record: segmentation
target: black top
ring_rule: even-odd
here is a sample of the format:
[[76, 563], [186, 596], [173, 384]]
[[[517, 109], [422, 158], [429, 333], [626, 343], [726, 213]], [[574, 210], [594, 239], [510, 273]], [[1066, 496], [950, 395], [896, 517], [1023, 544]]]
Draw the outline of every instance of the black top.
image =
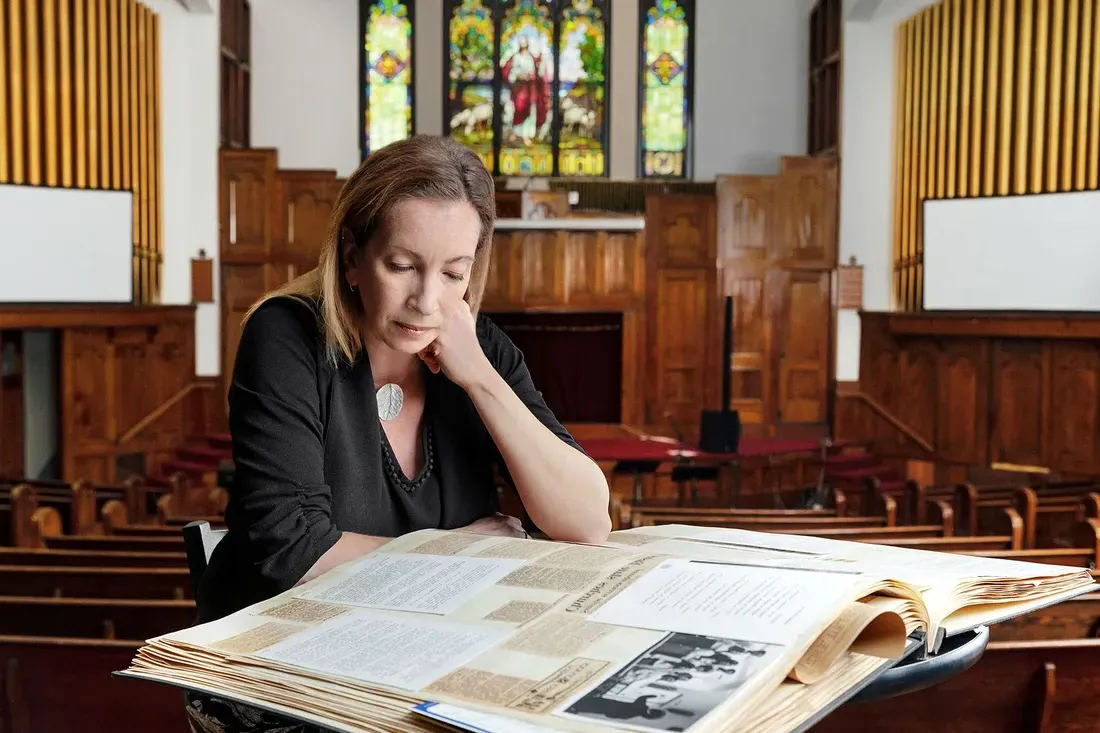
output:
[[[276, 297], [264, 303], [249, 319], [242, 331], [229, 392], [229, 416], [236, 473], [225, 516], [229, 532], [213, 553], [197, 594], [200, 623], [210, 621], [290, 589], [337, 540], [342, 530], [390, 538], [424, 528], [460, 528], [498, 510], [494, 470], [508, 476], [502, 457], [466, 392], [442, 375], [427, 374], [423, 439], [431, 448], [431, 468], [424, 482], [408, 481], [392, 456], [379, 421], [372, 373], [365, 352], [351, 364], [329, 360], [319, 326], [317, 306], [292, 297]], [[477, 336], [490, 362], [542, 423], [572, 446], [581, 449], [548, 408], [532, 381], [519, 349], [488, 317], [477, 317]], [[386, 467], [392, 459], [396, 474]]]

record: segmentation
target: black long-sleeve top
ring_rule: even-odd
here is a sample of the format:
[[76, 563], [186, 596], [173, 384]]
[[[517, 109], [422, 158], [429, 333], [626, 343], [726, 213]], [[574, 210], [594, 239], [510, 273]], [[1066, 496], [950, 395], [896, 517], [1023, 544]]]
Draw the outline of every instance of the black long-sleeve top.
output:
[[[442, 374], [428, 374], [423, 436], [433, 444], [432, 478], [414, 489], [387, 470], [387, 447], [378, 416], [373, 376], [365, 352], [352, 363], [333, 363], [328, 357], [318, 319], [319, 305], [283, 296], [266, 301], [243, 327], [228, 396], [235, 476], [225, 517], [229, 533], [214, 551], [198, 592], [198, 620], [205, 623], [290, 589], [339, 538], [343, 531], [388, 537], [430, 527], [457, 529], [498, 509], [494, 470], [507, 474], [501, 455], [467, 394]], [[478, 315], [476, 332], [487, 358], [537, 418], [564, 441], [581, 449], [547, 406], [532, 381], [521, 352], [487, 317]]]

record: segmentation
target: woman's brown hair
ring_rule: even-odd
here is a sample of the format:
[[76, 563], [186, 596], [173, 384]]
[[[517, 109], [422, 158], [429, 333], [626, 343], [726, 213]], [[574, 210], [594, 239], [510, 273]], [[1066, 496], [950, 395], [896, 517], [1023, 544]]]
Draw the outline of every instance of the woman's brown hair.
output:
[[363, 347], [358, 325], [362, 314], [361, 302], [344, 278], [343, 236], [354, 237], [355, 249], [361, 253], [398, 203], [410, 199], [428, 199], [443, 202], [468, 202], [476, 209], [481, 222], [481, 231], [465, 297], [476, 317], [484, 291], [490, 263], [495, 215], [495, 192], [493, 179], [476, 153], [448, 137], [420, 135], [392, 143], [370, 155], [349, 178], [335, 200], [327, 232], [322, 244], [317, 267], [260, 299], [245, 316], [245, 321], [265, 301], [277, 296], [291, 296], [320, 303], [321, 327], [331, 359], [343, 356], [352, 362]]

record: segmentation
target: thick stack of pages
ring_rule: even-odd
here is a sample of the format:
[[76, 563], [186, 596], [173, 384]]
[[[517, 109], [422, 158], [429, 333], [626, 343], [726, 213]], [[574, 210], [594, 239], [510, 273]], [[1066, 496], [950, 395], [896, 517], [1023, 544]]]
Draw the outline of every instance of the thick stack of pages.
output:
[[908, 652], [924, 632], [928, 639], [1020, 614], [1094, 589], [1087, 570], [899, 550], [866, 544], [688, 526], [668, 526], [614, 533], [603, 547], [427, 530], [395, 539], [381, 549], [281, 595], [220, 620], [149, 640], [122, 675], [162, 682], [257, 706], [337, 731], [439, 730], [437, 720], [480, 731], [604, 731], [611, 727], [639, 730], [783, 732], [802, 730]]

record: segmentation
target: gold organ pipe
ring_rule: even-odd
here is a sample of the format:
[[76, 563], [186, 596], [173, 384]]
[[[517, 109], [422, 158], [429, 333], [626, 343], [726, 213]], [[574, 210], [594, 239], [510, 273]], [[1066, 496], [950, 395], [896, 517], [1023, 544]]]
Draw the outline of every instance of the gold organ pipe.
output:
[[[13, 112], [9, 113], [7, 102], [8, 93], [7, 88], [9, 80], [7, 57], [7, 49], [0, 45], [0, 183], [8, 183], [10, 174], [8, 144], [12, 136], [11, 128]], [[0, 38], [6, 38], [7, 17], [0, 7]]]
[[913, 198], [914, 210], [911, 212], [914, 232], [905, 256], [904, 287], [906, 307], [912, 308], [915, 288], [914, 257], [920, 249], [923, 236], [922, 218], [918, 215], [921, 200], [927, 195], [927, 159], [924, 154], [928, 144], [928, 117], [929, 109], [931, 29], [929, 11], [924, 11], [917, 19], [920, 43], [919, 49], [920, 61], [917, 67], [920, 93], [919, 102], [915, 110], [914, 123], [916, 129], [917, 143], [914, 147], [914, 158], [916, 181], [916, 188]]
[[75, 143], [76, 186], [82, 188], [88, 185], [87, 174], [89, 132], [86, 123], [87, 110], [85, 65], [86, 23], [85, 16], [86, 0], [74, 0], [74, 10], [73, 34], [74, 42], [74, 80], [75, 84], [74, 105], [74, 113], [76, 126]]
[[44, 99], [42, 109], [45, 126], [45, 183], [50, 186], [57, 186], [59, 182], [58, 160], [59, 156], [58, 141], [58, 69], [57, 50], [55, 37], [58, 29], [56, 4], [58, 0], [42, 0], [42, 21], [41, 25], [43, 40]]
[[1045, 152], [1046, 116], [1047, 111], [1046, 102], [1048, 79], [1048, 42], [1050, 34], [1049, 25], [1051, 9], [1051, 0], [1037, 0], [1037, 10], [1034, 57], [1034, 79], [1032, 131], [1030, 174], [1030, 193], [1038, 193], [1042, 191], [1044, 182], [1043, 165]]
[[[988, 196], [994, 193], [997, 145], [996, 145], [998, 97], [999, 57], [1000, 46], [997, 42], [997, 36], [992, 34], [989, 44], [989, 54], [987, 82], [986, 113], [986, 129], [983, 143], [984, 147], [982, 194]], [[989, 27], [993, 30], [1001, 25], [1001, 0], [990, 0]]]
[[928, 141], [924, 151], [927, 155], [926, 170], [926, 184], [921, 196], [928, 197], [938, 196], [936, 184], [937, 178], [937, 151], [939, 142], [938, 125], [940, 106], [940, 97], [938, 93], [938, 85], [941, 75], [939, 60], [941, 6], [937, 4], [929, 9], [926, 21], [930, 26], [931, 43], [927, 46], [931, 64], [928, 81], [930, 105], [927, 122], [928, 130]]
[[1091, 190], [1100, 188], [1100, 8], [1097, 8], [1093, 15], [1092, 46], [1092, 68], [1090, 98], [1090, 118], [1088, 138], [1088, 156], [1087, 187]]
[[23, 92], [26, 81], [24, 75], [24, 58], [22, 50], [22, 0], [7, 0], [9, 11], [8, 31], [10, 40], [9, 45], [9, 72], [11, 100], [10, 107], [11, 131], [11, 182], [18, 184], [25, 183], [24, 162], [24, 117], [22, 113], [25, 108]]
[[100, 154], [100, 134], [98, 104], [99, 97], [98, 86], [98, 51], [97, 34], [98, 26], [97, 17], [98, 0], [87, 0], [86, 17], [87, 29], [87, 77], [88, 81], [87, 96], [88, 150], [88, 185], [92, 188], [99, 188]]
[[1047, 135], [1048, 141], [1048, 150], [1046, 160], [1046, 191], [1056, 191], [1058, 186], [1058, 162], [1060, 158], [1061, 128], [1061, 100], [1063, 63], [1063, 47], [1065, 0], [1053, 0], [1053, 19], [1049, 101], [1047, 108], [1049, 114]]
[[1014, 97], [1013, 78], [1015, 71], [1015, 10], [1018, 0], [1007, 0], [1003, 10], [1003, 19], [1001, 73], [999, 150], [999, 160], [997, 166], [997, 194], [1002, 195], [1008, 194], [1011, 178], [1013, 101]]
[[149, 205], [149, 160], [147, 152], [149, 135], [148, 102], [149, 76], [148, 60], [147, 9], [143, 6], [139, 6], [138, 30], [139, 46], [139, 70], [140, 84], [139, 88], [140, 164], [140, 174], [139, 221], [140, 233], [139, 237], [142, 275], [141, 281], [142, 289], [140, 297], [144, 302], [149, 260], [149, 219], [148, 215]]
[[1064, 106], [1062, 118], [1062, 130], [1063, 142], [1062, 149], [1060, 190], [1067, 191], [1071, 189], [1073, 184], [1073, 159], [1076, 143], [1073, 133], [1076, 116], [1076, 95], [1078, 48], [1078, 35], [1080, 15], [1079, 10], [1079, 0], [1068, 0], [1068, 17], [1065, 60], [1065, 88], [1063, 94]]
[[134, 204], [133, 208], [134, 224], [133, 235], [136, 254], [140, 248], [140, 208], [139, 204], [140, 186], [140, 110], [138, 92], [141, 83], [138, 47], [139, 43], [138, 22], [140, 7], [136, 2], [131, 2], [130, 25], [130, 43], [129, 47], [131, 76], [130, 91], [131, 129], [130, 143], [131, 151], [131, 189], [134, 193]]
[[986, 10], [986, 0], [976, 0], [977, 15], [974, 28], [974, 69], [972, 105], [973, 113], [971, 142], [972, 146], [970, 196], [981, 195], [983, 108], [982, 104], [985, 62]]
[[1029, 119], [1031, 61], [1033, 15], [1032, 0], [1020, 0], [1020, 39], [1019, 48], [1017, 98], [1015, 141], [1016, 145], [1013, 184], [1013, 193], [1024, 194], [1027, 189], [1027, 170], [1029, 135], [1028, 129]]
[[959, 95], [959, 166], [959, 195], [964, 197], [969, 194], [970, 148], [971, 88], [974, 24], [974, 0], [966, 0], [963, 16], [961, 89]]
[[99, 105], [100, 165], [101, 186], [105, 189], [111, 187], [110, 113], [109, 57], [107, 0], [98, 0], [97, 17], [97, 59], [99, 79], [98, 84], [100, 98]]
[[896, 136], [895, 189], [894, 214], [894, 249], [893, 296], [896, 303], [900, 298], [900, 264], [903, 260], [903, 253], [908, 243], [907, 219], [909, 206], [908, 185], [908, 147], [906, 134], [909, 127], [908, 115], [911, 103], [911, 86], [908, 82], [908, 77], [911, 71], [908, 61], [910, 45], [910, 25], [901, 25], [897, 31], [897, 52], [896, 71], [899, 94], [895, 109]]
[[61, 162], [61, 185], [68, 188], [73, 186], [74, 179], [73, 140], [73, 98], [74, 88], [72, 82], [71, 55], [71, 41], [70, 0], [60, 0], [58, 17], [59, 35], [58, 41], [60, 74], [59, 87]]
[[949, 73], [950, 85], [948, 96], [949, 102], [947, 113], [948, 127], [946, 134], [948, 142], [946, 164], [946, 197], [956, 197], [956, 184], [958, 169], [958, 140], [960, 45], [960, 33], [962, 0], [950, 0], [949, 6], [951, 19], [950, 28], [950, 69]]
[[120, 0], [108, 0], [109, 19], [108, 24], [110, 53], [109, 57], [110, 73], [110, 98], [111, 180], [111, 187], [115, 189], [121, 188], [121, 140], [120, 79], [120, 48], [119, 10]]
[[937, 139], [935, 162], [936, 176], [936, 185], [935, 194], [938, 199], [944, 197], [946, 192], [946, 171], [947, 127], [949, 63], [950, 14], [948, 6], [937, 6], [939, 38], [939, 65], [938, 72], [939, 92], [938, 96]]
[[1077, 129], [1075, 136], [1076, 155], [1073, 188], [1082, 191], [1086, 185], [1088, 147], [1089, 105], [1089, 90], [1090, 80], [1098, 76], [1092, 55], [1094, 0], [1085, 0], [1082, 5], [1082, 11], [1080, 28], [1081, 70], [1079, 74], [1078, 100], [1077, 105], [1078, 112]]
[[130, 103], [131, 77], [130, 49], [131, 45], [130, 20], [132, 8], [136, 0], [120, 0], [120, 30], [121, 42], [120, 65], [120, 89], [119, 93], [121, 110], [121, 137], [120, 141], [121, 157], [121, 188], [128, 191], [131, 186], [131, 107]]
[[146, 153], [148, 157], [148, 205], [147, 209], [149, 254], [149, 275], [145, 297], [145, 302], [156, 302], [159, 284], [157, 275], [161, 258], [159, 231], [159, 140], [157, 108], [159, 79], [157, 58], [158, 48], [157, 17], [151, 11], [147, 15], [147, 69], [149, 134]]
[[27, 182], [33, 185], [40, 185], [42, 181], [41, 141], [42, 115], [40, 93], [41, 85], [39, 63], [38, 34], [39, 21], [38, 14], [38, 0], [28, 0], [25, 4], [25, 37], [24, 46], [26, 50], [26, 83], [25, 102], [26, 106]]

